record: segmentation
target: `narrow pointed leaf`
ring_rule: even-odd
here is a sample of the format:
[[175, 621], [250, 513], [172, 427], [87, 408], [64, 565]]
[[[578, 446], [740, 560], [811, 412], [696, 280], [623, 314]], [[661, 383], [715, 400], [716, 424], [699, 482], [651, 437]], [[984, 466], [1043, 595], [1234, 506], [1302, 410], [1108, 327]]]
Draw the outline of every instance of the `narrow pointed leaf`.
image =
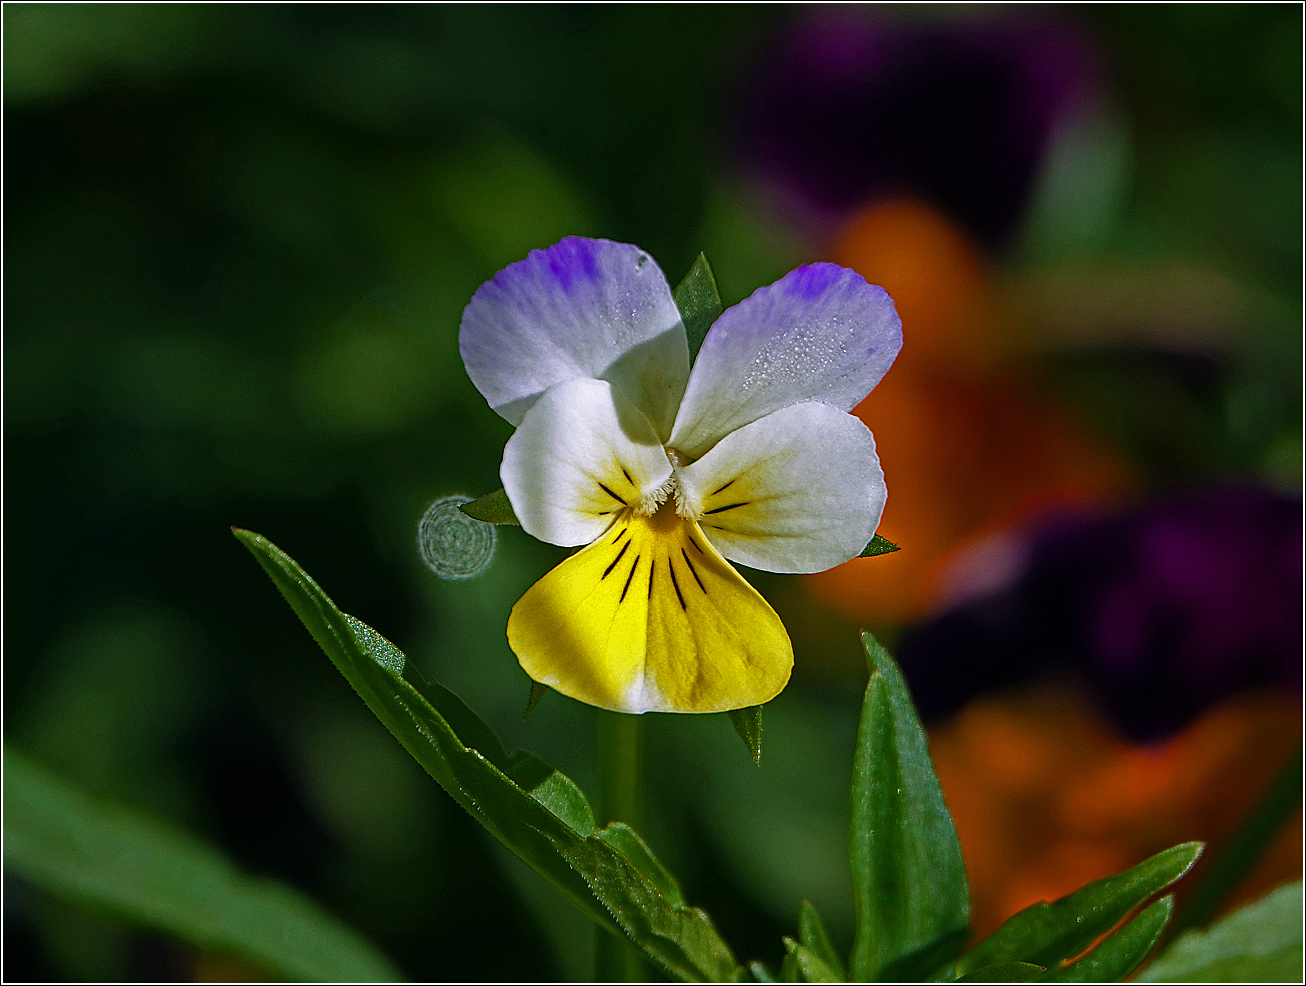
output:
[[1055, 982], [1117, 982], [1122, 980], [1142, 962], [1155, 946], [1171, 917], [1174, 906], [1173, 896], [1167, 895], [1151, 904], [1125, 925], [1113, 933], [1082, 958], [1063, 968], [1049, 971], [1045, 979]]
[[724, 311], [712, 271], [704, 254], [700, 253], [689, 270], [672, 293], [686, 330], [691, 363], [697, 356], [707, 332]]
[[874, 980], [896, 961], [929, 948], [935, 942], [965, 930], [969, 915], [969, 893], [956, 831], [942, 795], [919, 720], [897, 665], [869, 633], [862, 636], [870, 671], [857, 736], [851, 796], [850, 858], [852, 863], [856, 922], [851, 970], [854, 981]]
[[766, 965], [760, 961], [754, 960], [748, 964], [749, 971], [757, 982], [766, 983], [774, 983], [779, 981]]
[[1299, 881], [1280, 888], [1261, 898], [1234, 911], [1204, 930], [1191, 930], [1180, 935], [1137, 977], [1136, 982], [1293, 982], [1303, 980], [1303, 883]]
[[871, 557], [894, 552], [901, 550], [899, 546], [877, 534], [876, 534], [857, 557]]
[[[705, 913], [670, 900], [637, 863], [592, 830], [592, 811], [573, 782], [529, 754], [508, 755], [488, 727], [448, 690], [423, 678], [402, 653], [374, 630], [342, 612], [292, 559], [260, 535], [237, 530], [235, 534], [251, 551], [321, 647], [370, 708], [428, 773], [479, 823], [607, 931], [623, 932], [668, 973], [689, 981], [731, 979], [741, 970]], [[477, 745], [462, 739], [459, 730], [465, 730]]]
[[92, 797], [6, 744], [4, 755], [4, 856], [6, 868], [59, 897], [110, 911], [213, 951], [238, 956], [291, 981], [396, 981], [398, 972], [368, 941], [288, 885], [244, 874], [206, 843], [157, 819]]
[[1008, 961], [1025, 961], [1053, 968], [1082, 952], [1148, 898], [1176, 881], [1190, 868], [1202, 851], [1202, 843], [1184, 843], [1165, 851], [1122, 873], [1096, 881], [1052, 903], [1040, 902], [1017, 913], [962, 957], [959, 967], [962, 972]]
[[458, 506], [462, 512], [473, 518], [487, 523], [496, 524], [520, 525], [505, 490], [501, 488], [493, 492]]
[[845, 981], [847, 977], [843, 962], [831, 942], [823, 922], [814, 906], [809, 901], [805, 900], [800, 903], [799, 916], [799, 940], [802, 946], [826, 964], [834, 973], [837, 981]]
[[760, 766], [761, 743], [762, 737], [762, 706], [753, 706], [747, 708], [731, 711], [727, 713], [736, 732], [743, 741], [751, 756], [755, 765]]
[[788, 937], [784, 937], [783, 942], [789, 954], [792, 958], [803, 981], [810, 983], [841, 982], [844, 978], [820, 956], [810, 949]]

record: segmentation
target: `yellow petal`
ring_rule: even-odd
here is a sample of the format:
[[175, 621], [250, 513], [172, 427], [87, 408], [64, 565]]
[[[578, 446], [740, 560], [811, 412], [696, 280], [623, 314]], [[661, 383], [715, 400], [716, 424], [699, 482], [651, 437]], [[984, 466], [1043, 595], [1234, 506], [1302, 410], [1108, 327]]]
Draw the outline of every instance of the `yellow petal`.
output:
[[533, 679], [580, 701], [615, 711], [718, 712], [761, 704], [776, 696], [788, 682], [793, 660], [791, 643], [781, 621], [764, 599], [715, 551], [694, 522], [682, 519], [669, 503], [648, 518], [624, 512], [603, 536], [553, 569], [517, 602], [508, 621], [508, 639], [523, 668]]

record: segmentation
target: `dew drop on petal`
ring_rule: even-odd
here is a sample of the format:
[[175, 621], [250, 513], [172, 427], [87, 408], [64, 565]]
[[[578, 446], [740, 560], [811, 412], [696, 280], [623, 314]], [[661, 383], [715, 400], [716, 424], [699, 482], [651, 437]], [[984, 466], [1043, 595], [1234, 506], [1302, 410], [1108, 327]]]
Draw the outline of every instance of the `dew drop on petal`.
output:
[[497, 541], [494, 525], [472, 518], [458, 509], [460, 505], [470, 501], [472, 497], [453, 495], [440, 498], [431, 503], [420, 520], [418, 534], [418, 548], [425, 565], [439, 577], [452, 580], [468, 579], [483, 573], [492, 561]]

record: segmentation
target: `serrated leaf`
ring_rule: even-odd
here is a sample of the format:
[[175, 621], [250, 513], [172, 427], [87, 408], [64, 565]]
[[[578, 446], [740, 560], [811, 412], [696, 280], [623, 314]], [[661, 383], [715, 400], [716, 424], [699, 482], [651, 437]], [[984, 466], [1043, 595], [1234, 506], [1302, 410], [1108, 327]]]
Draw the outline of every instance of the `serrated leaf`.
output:
[[803, 981], [810, 983], [841, 982], [844, 978], [819, 955], [790, 937], [784, 937], [783, 942], [789, 954], [792, 958]]
[[1180, 935], [1136, 978], [1135, 982], [1300, 982], [1303, 975], [1303, 884], [1299, 881], [1278, 889], [1265, 896], [1234, 911], [1205, 930], [1191, 930]]
[[870, 634], [862, 634], [870, 672], [858, 729], [851, 795], [850, 854], [854, 881], [855, 930], [851, 969], [853, 980], [871, 981], [898, 960], [924, 950], [948, 936], [964, 932], [969, 916], [969, 892], [954, 824], [944, 802], [921, 725], [897, 665]]
[[705, 255], [700, 253], [687, 273], [674, 290], [673, 296], [685, 327], [688, 342], [691, 366], [696, 357], [708, 331], [724, 311], [719, 295], [714, 276]]
[[871, 557], [894, 552], [901, 550], [899, 546], [877, 534], [876, 534], [857, 557]]
[[1046, 971], [1044, 967], [1024, 962], [1009, 962], [987, 966], [954, 980], [955, 982], [992, 983], [1030, 982], [1041, 980]]
[[1117, 982], [1122, 980], [1142, 962], [1155, 946], [1171, 917], [1174, 906], [1173, 895], [1167, 895], [1151, 904], [1130, 921], [1109, 936], [1078, 961], [1059, 969], [1050, 969], [1045, 979], [1054, 982]]
[[814, 955], [833, 971], [835, 980], [844, 981], [848, 978], [843, 962], [831, 942], [826, 928], [815, 907], [807, 899], [800, 902], [798, 926], [800, 944]]
[[762, 733], [762, 706], [755, 706], [742, 709], [732, 710], [727, 713], [734, 729], [744, 743], [755, 764], [760, 767], [760, 760]]
[[211, 950], [240, 957], [291, 981], [395, 981], [399, 973], [372, 944], [288, 885], [243, 874], [210, 845], [153, 817], [92, 797], [6, 744], [4, 752], [4, 858], [6, 868], [59, 897], [107, 910]]
[[1202, 851], [1202, 843], [1184, 843], [1165, 851], [1122, 873], [1096, 881], [1052, 903], [1040, 902], [1017, 913], [962, 957], [959, 972], [1010, 961], [1025, 961], [1055, 969], [1064, 961], [1078, 955], [1149, 897], [1172, 884], [1188, 871]]
[[622, 822], [614, 821], [597, 833], [599, 839], [623, 853], [658, 889], [666, 899], [677, 905], [685, 905], [685, 900], [677, 880], [655, 856], [647, 845], [634, 829]]
[[[624, 933], [668, 973], [690, 981], [733, 979], [741, 970], [704, 911], [675, 902], [634, 861], [595, 832], [587, 831], [586, 814], [576, 799], [584, 797], [568, 779], [529, 755], [509, 756], [490, 729], [448, 690], [426, 679], [378, 632], [342, 612], [291, 558], [260, 535], [237, 530], [235, 534], [252, 552], [320, 646], [380, 720], [429, 774], [491, 834], [564, 894], [605, 930]], [[533, 785], [534, 797], [513, 778], [514, 772]], [[459, 730], [465, 730], [479, 745], [462, 740]]]
[[520, 525], [505, 490], [501, 488], [495, 491], [460, 505], [459, 509], [472, 518], [488, 523], [502, 525]]

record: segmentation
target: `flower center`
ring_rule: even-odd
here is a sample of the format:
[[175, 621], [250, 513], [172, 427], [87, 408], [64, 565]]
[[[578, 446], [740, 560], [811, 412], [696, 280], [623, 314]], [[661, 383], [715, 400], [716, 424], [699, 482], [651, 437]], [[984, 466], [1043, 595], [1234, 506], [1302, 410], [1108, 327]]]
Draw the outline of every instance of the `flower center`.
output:
[[676, 471], [690, 462], [689, 458], [672, 446], [665, 446], [664, 452], [673, 469], [673, 475], [658, 488], [642, 496], [632, 507], [635, 517], [647, 518], [655, 514], [669, 498], [674, 502], [676, 514], [685, 519], [692, 520], [699, 520], [699, 514], [693, 507], [680, 484]]

